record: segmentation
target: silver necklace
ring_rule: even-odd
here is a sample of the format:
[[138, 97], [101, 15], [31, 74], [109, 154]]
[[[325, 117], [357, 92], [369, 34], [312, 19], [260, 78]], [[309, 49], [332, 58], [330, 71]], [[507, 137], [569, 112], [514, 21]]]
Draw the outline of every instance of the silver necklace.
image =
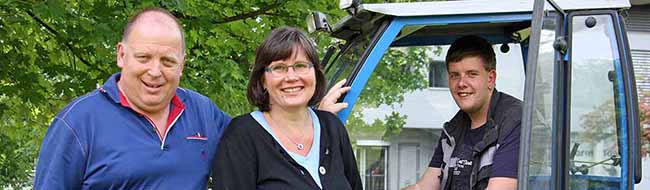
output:
[[[292, 139], [289, 135], [286, 135], [282, 133], [282, 135], [286, 137], [290, 141], [294, 144], [295, 144], [297, 149], [302, 151], [303, 149], [304, 151], [304, 144], [302, 143], [298, 143]], [[275, 124], [275, 121], [268, 111], [267, 113], [272, 122]], [[300, 134], [300, 138], [298, 139], [303, 139], [304, 135], [304, 134], [301, 130]]]

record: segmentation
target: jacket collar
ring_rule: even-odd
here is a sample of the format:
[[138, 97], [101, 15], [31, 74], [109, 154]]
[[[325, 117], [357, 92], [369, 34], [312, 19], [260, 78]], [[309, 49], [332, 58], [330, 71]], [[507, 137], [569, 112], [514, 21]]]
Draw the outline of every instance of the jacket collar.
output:
[[118, 81], [121, 75], [120, 71], [119, 73], [114, 73], [99, 89], [99, 91], [105, 94], [109, 99], [115, 103], [120, 103], [120, 93], [117, 85], [117, 81]]
[[492, 119], [493, 118], [493, 114], [495, 111], [501, 95], [496, 89], [495, 87], [494, 89], [491, 96], [490, 103], [487, 115], [487, 119], [488, 121]]

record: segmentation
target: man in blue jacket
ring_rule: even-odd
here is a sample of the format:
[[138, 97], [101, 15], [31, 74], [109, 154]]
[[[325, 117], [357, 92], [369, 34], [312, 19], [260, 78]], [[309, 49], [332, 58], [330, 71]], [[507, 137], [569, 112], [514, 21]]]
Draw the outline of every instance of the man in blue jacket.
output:
[[[117, 65], [121, 68], [121, 72], [114, 74], [99, 88], [90, 93], [76, 99], [64, 108], [54, 119], [45, 136], [37, 164], [34, 189], [206, 189], [210, 166], [222, 132], [232, 118], [223, 112], [208, 98], [196, 92], [178, 87], [185, 61], [184, 56], [185, 43], [181, 26], [174, 16], [165, 10], [153, 8], [140, 11], [126, 25], [121, 42], [117, 46]], [[348, 106], [344, 104], [333, 104], [340, 94], [350, 88], [336, 88], [324, 100], [330, 111], [336, 111]]]

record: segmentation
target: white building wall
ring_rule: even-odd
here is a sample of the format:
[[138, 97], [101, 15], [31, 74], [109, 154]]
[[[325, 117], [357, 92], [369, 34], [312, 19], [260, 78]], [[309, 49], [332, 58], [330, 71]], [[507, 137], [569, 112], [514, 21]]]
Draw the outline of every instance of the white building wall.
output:
[[[639, 103], [648, 102], [647, 97], [644, 99], [644, 94], [650, 92], [650, 88], [643, 85], [649, 83], [650, 83], [650, 64], [647, 60], [650, 56], [646, 52], [650, 52], [650, 1], [646, 0], [632, 0], [633, 5], [629, 13], [630, 14], [626, 20], [628, 30], [627, 32], [631, 50], [632, 50], [635, 72], [635, 76], [637, 79], [637, 87], [639, 95]], [[645, 155], [642, 159], [642, 178], [641, 183], [635, 185], [635, 189], [641, 190], [650, 189], [650, 155]], [[650, 148], [647, 144], [645, 148]]]

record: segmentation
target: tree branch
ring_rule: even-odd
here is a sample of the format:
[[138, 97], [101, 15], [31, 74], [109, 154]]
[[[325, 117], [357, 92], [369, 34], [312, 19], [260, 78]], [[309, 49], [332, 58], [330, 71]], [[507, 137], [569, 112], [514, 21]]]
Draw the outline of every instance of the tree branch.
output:
[[267, 13], [267, 11], [274, 9], [280, 6], [286, 2], [287, 1], [277, 1], [276, 3], [268, 5], [265, 7], [261, 8], [256, 11], [244, 13], [230, 17], [228, 17], [218, 20], [214, 21], [215, 24], [221, 24], [235, 21], [240, 20], [251, 18]]
[[[253, 18], [260, 15], [266, 15], [273, 14], [268, 12], [271, 10], [279, 7], [283, 4], [287, 2], [288, 1], [278, 1], [278, 2], [268, 5], [255, 11], [243, 13], [230, 17], [219, 19], [212, 20], [211, 22], [215, 24], [222, 24], [250, 18]], [[176, 11], [171, 11], [172, 14], [179, 19], [188, 20], [198, 19], [198, 17], [186, 15], [186, 14]]]
[[[246, 19], [255, 17], [261, 15], [269, 14], [268, 11], [279, 7], [283, 4], [287, 2], [285, 1], [281, 1], [273, 4], [268, 5], [255, 11], [251, 12], [242, 13], [237, 15], [220, 19], [212, 20], [212, 23], [217, 24], [222, 24]], [[197, 19], [197, 17], [191, 16], [186, 15], [180, 12], [174, 11], [172, 11], [172, 14], [178, 18], [188, 20]]]
[[224, 30], [223, 31], [227, 33], [234, 38], [235, 38], [241, 41], [244, 39], [246, 39], [241, 35], [237, 34], [233, 32], [229, 29], [228, 28], [224, 28]]
[[269, 16], [284, 18], [289, 19], [293, 19], [293, 17], [289, 15], [285, 14], [281, 14], [269, 12], [270, 13], [264, 13], [264, 15]]
[[285, 15], [275, 14], [277, 13], [272, 13], [268, 12], [270, 13], [265, 13], [262, 15], [271, 16], [283, 16]]
[[34, 13], [29, 10], [26, 10], [27, 14], [33, 19], [55, 36], [55, 37], [59, 42], [64, 44], [72, 53], [77, 58], [86, 65], [88, 66], [92, 66], [94, 64], [92, 64], [83, 58], [83, 56], [79, 55], [72, 46], [72, 43], [59, 34], [55, 29], [50, 26], [41, 19], [37, 17]]

